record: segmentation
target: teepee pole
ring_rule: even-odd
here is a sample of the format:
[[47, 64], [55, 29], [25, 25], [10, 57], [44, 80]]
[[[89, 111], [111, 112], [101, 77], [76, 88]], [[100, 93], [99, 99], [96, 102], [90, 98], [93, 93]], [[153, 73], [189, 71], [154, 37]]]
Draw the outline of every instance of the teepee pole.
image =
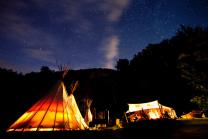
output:
[[55, 99], [56, 96], [57, 98], [58, 92], [57, 90], [56, 94], [48, 107], [44, 114], [44, 115], [41, 120], [38, 126], [37, 125], [37, 130], [35, 131], [38, 131], [40, 127], [41, 123], [42, 125], [43, 120], [45, 117], [51, 105]]

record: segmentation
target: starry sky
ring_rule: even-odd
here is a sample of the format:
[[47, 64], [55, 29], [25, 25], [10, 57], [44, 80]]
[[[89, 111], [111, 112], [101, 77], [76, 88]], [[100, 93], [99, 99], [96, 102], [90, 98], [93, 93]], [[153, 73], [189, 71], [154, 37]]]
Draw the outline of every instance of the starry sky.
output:
[[47, 66], [51, 69], [57, 70], [57, 65], [68, 65], [69, 68], [74, 69], [99, 68], [107, 68], [114, 69], [118, 59], [123, 58], [132, 59], [134, 55], [146, 47], [149, 43], [157, 43], [174, 35], [181, 25], [201, 26], [208, 27], [208, 0], [0, 0], [0, 67], [12, 69], [16, 71], [25, 73], [33, 71], [39, 71], [42, 66]]

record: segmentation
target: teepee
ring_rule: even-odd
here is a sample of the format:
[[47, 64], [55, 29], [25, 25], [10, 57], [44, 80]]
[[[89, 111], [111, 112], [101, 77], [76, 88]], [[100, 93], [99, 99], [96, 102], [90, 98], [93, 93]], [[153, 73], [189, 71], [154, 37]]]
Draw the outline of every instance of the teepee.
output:
[[44, 97], [41, 99], [36, 103], [27, 111], [14, 123], [11, 125], [7, 131], [57, 131], [62, 130], [60, 131], [67, 130], [83, 130], [88, 128], [88, 127], [83, 118], [78, 107], [75, 99], [73, 95], [73, 93], [77, 86], [77, 82], [72, 86], [71, 87], [71, 92], [69, 96], [68, 95], [65, 87], [63, 82], [62, 81], [58, 81], [58, 82], [48, 94], [48, 95]]
[[86, 110], [84, 119], [87, 125], [89, 126], [89, 123], [92, 122], [93, 117], [91, 112], [90, 107], [92, 103], [92, 99], [86, 98], [85, 100]]

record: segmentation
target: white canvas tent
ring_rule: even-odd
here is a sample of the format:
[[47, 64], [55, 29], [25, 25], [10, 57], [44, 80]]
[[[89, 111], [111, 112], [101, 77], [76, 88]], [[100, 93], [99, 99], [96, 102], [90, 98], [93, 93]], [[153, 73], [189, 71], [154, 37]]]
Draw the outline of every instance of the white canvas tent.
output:
[[14, 123], [11, 125], [7, 131], [47, 131], [68, 130], [83, 130], [88, 128], [88, 127], [84, 121], [84, 120], [77, 105], [76, 101], [73, 95], [73, 92], [76, 86], [76, 83], [71, 89], [72, 91], [70, 95], [68, 96], [66, 89], [63, 82], [59, 81], [54, 87], [48, 94], [48, 95], [44, 97], [41, 99], [36, 103], [27, 111]]
[[86, 110], [84, 119], [87, 125], [89, 126], [89, 123], [92, 122], [93, 117], [91, 112], [90, 107], [92, 103], [92, 100], [90, 99], [85, 99], [86, 106]]
[[174, 109], [163, 105], [158, 102], [158, 100], [156, 100], [154, 101], [145, 103], [129, 104], [128, 103], [129, 108], [127, 112], [126, 112], [129, 116], [131, 121], [133, 121], [136, 117], [139, 120], [144, 118], [146, 116], [145, 118], [147, 119], [156, 119], [165, 118], [168, 114], [169, 118], [174, 119], [177, 117]]

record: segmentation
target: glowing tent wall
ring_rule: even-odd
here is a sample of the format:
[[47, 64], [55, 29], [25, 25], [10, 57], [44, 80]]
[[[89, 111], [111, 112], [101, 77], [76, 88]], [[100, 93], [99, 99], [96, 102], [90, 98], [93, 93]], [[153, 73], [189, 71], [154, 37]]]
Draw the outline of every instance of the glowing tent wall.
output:
[[128, 104], [129, 108], [129, 110], [127, 112], [128, 116], [129, 114], [130, 121], [138, 120], [145, 119], [157, 119], [164, 118], [165, 114], [168, 114], [169, 118], [175, 119], [177, 117], [176, 114], [175, 110], [172, 109], [172, 108], [162, 105], [156, 100], [156, 101], [149, 102], [145, 103], [133, 104]]
[[88, 128], [80, 112], [73, 94], [72, 94], [68, 96], [64, 85], [63, 82], [59, 81], [48, 95], [40, 100], [35, 104], [26, 112], [13, 124], [10, 127], [7, 131], [46, 131], [65, 130], [82, 130]]
[[84, 119], [87, 125], [89, 125], [90, 122], [92, 122], [93, 117], [91, 112], [90, 109], [87, 109]]
[[87, 97], [84, 101], [86, 106], [85, 116], [84, 119], [87, 125], [89, 126], [90, 122], [92, 122], [93, 117], [91, 112], [90, 107], [92, 103], [92, 99], [88, 98]]

